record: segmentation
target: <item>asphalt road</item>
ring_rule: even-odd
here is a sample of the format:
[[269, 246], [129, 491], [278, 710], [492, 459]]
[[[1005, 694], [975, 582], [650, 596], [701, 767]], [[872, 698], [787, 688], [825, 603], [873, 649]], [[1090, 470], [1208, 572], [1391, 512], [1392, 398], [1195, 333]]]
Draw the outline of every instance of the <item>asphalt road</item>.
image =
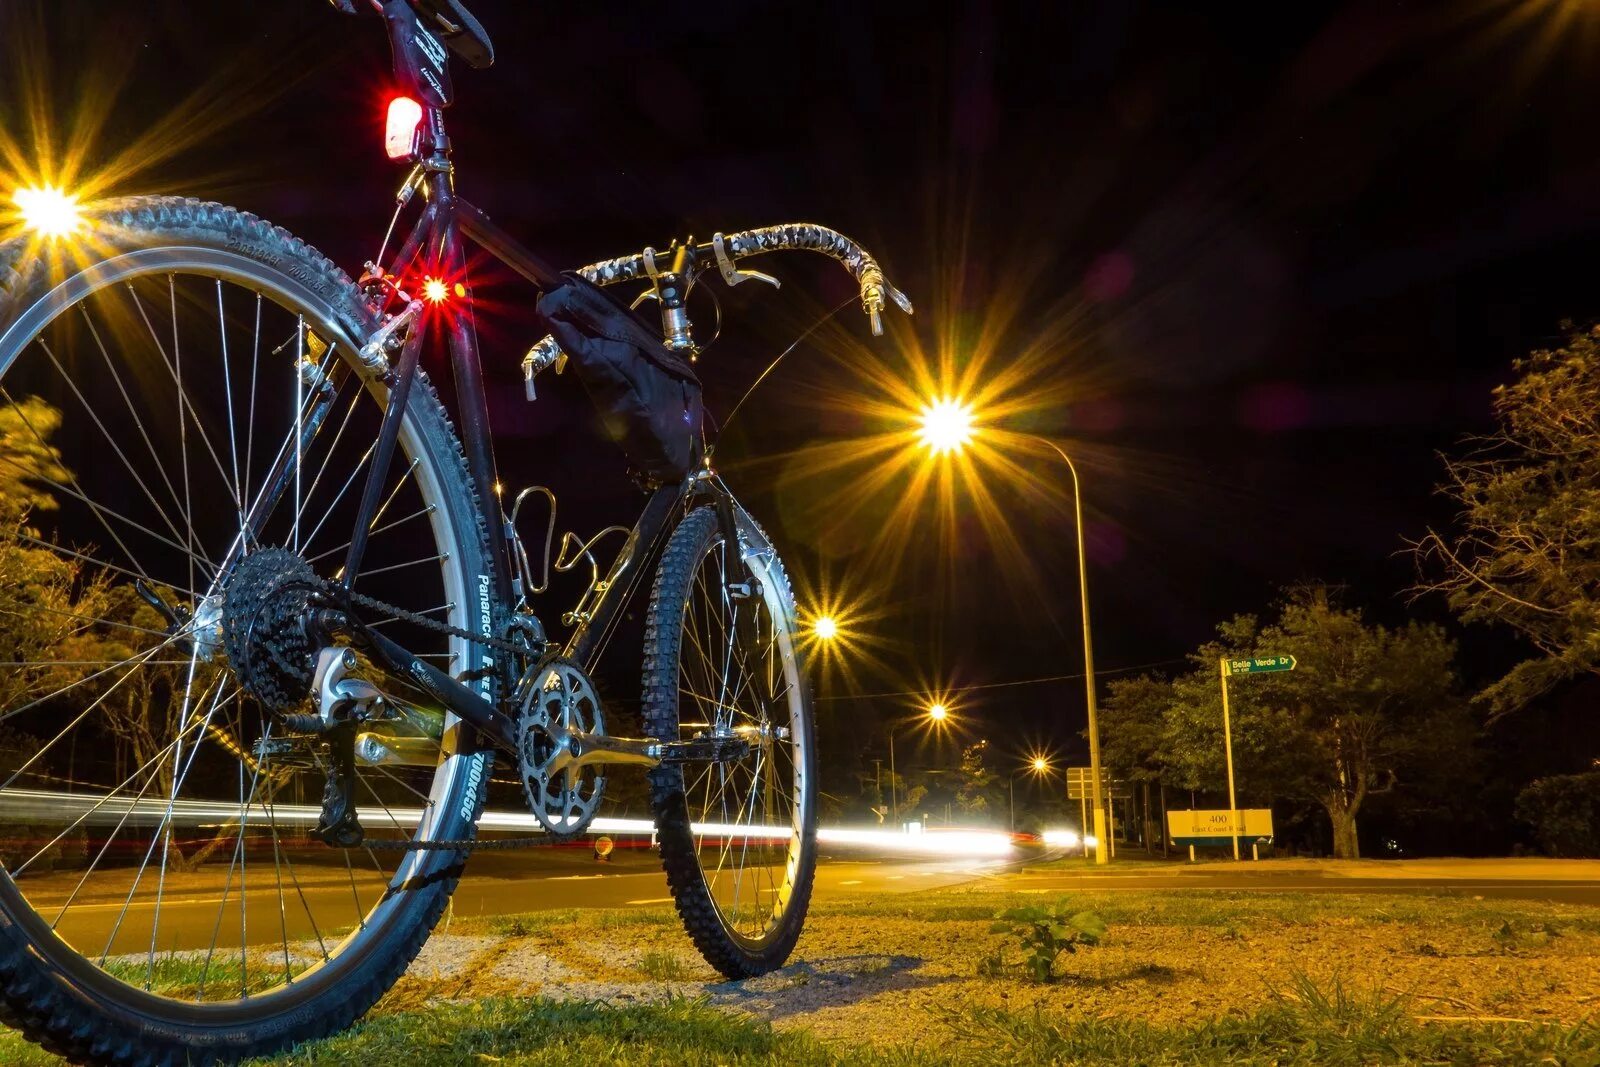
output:
[[[1109, 869], [1075, 866], [1044, 868], [982, 860], [903, 857], [874, 860], [843, 856], [825, 859], [818, 867], [816, 897], [910, 892], [966, 884], [980, 890], [1046, 894], [1093, 891], [1419, 893], [1543, 900], [1600, 906], [1600, 863], [1537, 861], [1443, 861], [1415, 864], [1185, 864], [1120, 863]], [[528, 852], [475, 854], [453, 900], [454, 917], [492, 916], [554, 909], [650, 907], [671, 903], [666, 884], [652, 852], [625, 851], [603, 865], [582, 849], [541, 849]], [[57, 931], [81, 951], [143, 954], [155, 940], [162, 950], [204, 948], [214, 943], [236, 945], [242, 929], [237, 884], [228, 889], [215, 872], [171, 878], [162, 889], [157, 927], [155, 888], [147, 883], [130, 898], [126, 888], [101, 879], [77, 893], [61, 919]], [[242, 922], [243, 936], [251, 944], [266, 945], [334, 935], [375, 902], [384, 885], [376, 874], [309, 862], [304, 857], [278, 893], [270, 865], [255, 864]], [[66, 902], [73, 879], [57, 875], [22, 887], [36, 907]]]
[[[114, 955], [146, 951], [154, 939], [162, 950], [182, 950], [239, 944], [241, 927], [247, 943], [265, 945], [309, 939], [349, 926], [376, 901], [384, 885], [374, 872], [308, 862], [303, 855], [279, 883], [269, 862], [252, 865], [244, 915], [240, 915], [238, 884], [225, 885], [220, 867], [198, 875], [170, 876], [161, 888], [158, 925], [155, 875], [150, 875], [130, 898], [131, 871], [118, 881], [104, 876], [78, 891], [60, 917], [56, 932], [80, 950]], [[665, 879], [653, 852], [621, 853], [610, 863], [597, 863], [587, 851], [544, 849], [527, 852], [474, 855], [451, 903], [456, 918], [587, 907], [622, 908], [666, 905], [671, 901]], [[992, 861], [899, 858], [885, 861], [825, 860], [819, 864], [815, 892], [820, 899], [836, 894], [909, 892], [963, 883], [999, 869]], [[22, 882], [22, 888], [35, 908], [52, 920], [72, 892], [75, 877], [52, 876], [48, 881]]]

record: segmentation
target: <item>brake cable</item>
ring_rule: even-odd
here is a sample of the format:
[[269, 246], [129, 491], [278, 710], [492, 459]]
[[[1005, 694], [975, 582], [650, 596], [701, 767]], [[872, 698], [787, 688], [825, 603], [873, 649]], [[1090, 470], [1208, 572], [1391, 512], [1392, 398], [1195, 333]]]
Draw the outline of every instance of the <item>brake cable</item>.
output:
[[[815, 331], [839, 314], [844, 308], [852, 304], [857, 298], [853, 296], [847, 298], [831, 310], [821, 316], [801, 333], [789, 346], [768, 364], [752, 383], [717, 427], [717, 435], [718, 441], [742, 406], [755, 390], [788, 354]], [[716, 441], [707, 449], [708, 454], [714, 450]]]

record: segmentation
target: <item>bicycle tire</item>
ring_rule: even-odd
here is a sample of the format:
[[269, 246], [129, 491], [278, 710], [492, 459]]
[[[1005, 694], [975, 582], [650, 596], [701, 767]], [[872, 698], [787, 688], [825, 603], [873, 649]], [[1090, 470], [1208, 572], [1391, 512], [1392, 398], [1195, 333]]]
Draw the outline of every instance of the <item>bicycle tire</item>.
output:
[[[737, 512], [740, 548], [761, 588], [762, 603], [772, 618], [773, 641], [784, 670], [792, 758], [788, 775], [770, 773], [780, 762], [775, 756], [767, 762], [770, 778], [788, 777], [799, 796], [786, 813], [793, 825], [782, 857], [783, 885], [774, 882], [771, 903], [762, 901], [757, 877], [750, 914], [759, 922], [764, 910], [768, 919], [757, 932], [738, 930], [739, 882], [735, 880], [731, 905], [720, 859], [716, 871], [706, 871], [706, 833], [695, 835], [691, 795], [699, 789], [680, 766], [663, 766], [650, 772], [652, 808], [657, 826], [660, 857], [678, 913], [689, 936], [708, 963], [730, 980], [767, 973], [785, 964], [800, 935], [811, 896], [816, 859], [816, 760], [811, 706], [787, 577], [763, 530], [740, 508]], [[647, 616], [643, 678], [644, 724], [650, 736], [673, 740], [683, 734], [680, 683], [691, 597], [699, 571], [722, 548], [724, 538], [715, 508], [701, 507], [689, 513], [673, 531], [659, 563]], [[748, 822], [754, 823], [759, 760], [751, 777]], [[764, 823], [774, 810], [783, 818], [783, 808], [764, 801]], [[734, 625], [735, 642], [760, 648], [760, 642], [740, 638]], [[730, 703], [738, 705], [743, 693], [736, 689]]]
[[[0, 1021], [73, 1061], [123, 1065], [208, 1064], [265, 1055], [344, 1029], [361, 1016], [403, 974], [442, 914], [461, 874], [461, 853], [417, 852], [404, 885], [389, 891], [335, 956], [272, 994], [235, 1001], [189, 1003], [149, 993], [109, 975], [53, 934], [7, 872], [0, 870]], [[216, 203], [160, 196], [96, 204], [84, 212], [98, 258], [62, 275], [60, 265], [21, 238], [0, 244], [0, 381], [29, 337], [28, 322], [47, 315], [66, 287], [96, 271], [113, 272], [139, 256], [260, 287], [273, 300], [292, 301], [349, 356], [377, 323], [350, 278], [308, 244], [256, 217]], [[460, 445], [432, 385], [419, 373], [403, 420], [408, 447], [425, 457], [428, 478], [458, 553], [443, 570], [446, 580], [475, 588], [478, 576], [489, 572], [486, 532]], [[469, 745], [447, 751], [435, 774], [446, 803], [433, 832], [440, 839], [472, 838], [487, 788], [492, 756]], [[485, 663], [482, 646], [460, 641], [462, 668], [475, 671]], [[462, 597], [460, 611], [476, 598]]]

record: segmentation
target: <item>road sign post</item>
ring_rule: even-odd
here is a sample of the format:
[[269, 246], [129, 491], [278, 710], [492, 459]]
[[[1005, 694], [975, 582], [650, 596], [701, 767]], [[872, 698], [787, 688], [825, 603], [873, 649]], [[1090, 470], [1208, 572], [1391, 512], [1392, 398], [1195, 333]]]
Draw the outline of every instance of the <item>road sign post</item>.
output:
[[[1089, 855], [1088, 839], [1092, 836], [1096, 839], [1095, 852], [1097, 857], [1113, 851], [1114, 843], [1108, 838], [1114, 831], [1114, 824], [1102, 808], [1095, 818], [1091, 829], [1087, 806], [1096, 793], [1092, 766], [1075, 766], [1064, 769], [1068, 799], [1079, 799], [1082, 812], [1081, 819], [1085, 858]], [[1124, 799], [1132, 794], [1125, 780], [1113, 780], [1102, 767], [1098, 792], [1103, 803], [1108, 806], [1114, 799]]]
[[[1228, 797], [1234, 825], [1241, 825], [1235, 790], [1228, 685], [1229, 675], [1292, 671], [1298, 663], [1292, 654], [1267, 657], [1241, 658], [1222, 657], [1219, 662], [1225, 747], [1225, 758], [1228, 788]], [[1240, 860], [1240, 854], [1237, 834], [1232, 839], [1233, 859]]]

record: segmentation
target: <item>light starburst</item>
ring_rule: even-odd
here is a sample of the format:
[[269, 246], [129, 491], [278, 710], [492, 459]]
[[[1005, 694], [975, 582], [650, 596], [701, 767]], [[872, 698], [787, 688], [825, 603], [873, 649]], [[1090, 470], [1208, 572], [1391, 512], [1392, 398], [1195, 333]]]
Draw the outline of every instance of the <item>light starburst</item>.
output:
[[24, 226], [36, 235], [47, 239], [66, 237], [78, 231], [82, 224], [82, 218], [77, 198], [55, 186], [41, 186], [16, 189], [13, 199], [21, 215]]
[[925, 446], [936, 456], [959, 451], [972, 440], [975, 430], [973, 413], [971, 407], [957, 399], [942, 398], [925, 405], [921, 411], [919, 435]]

